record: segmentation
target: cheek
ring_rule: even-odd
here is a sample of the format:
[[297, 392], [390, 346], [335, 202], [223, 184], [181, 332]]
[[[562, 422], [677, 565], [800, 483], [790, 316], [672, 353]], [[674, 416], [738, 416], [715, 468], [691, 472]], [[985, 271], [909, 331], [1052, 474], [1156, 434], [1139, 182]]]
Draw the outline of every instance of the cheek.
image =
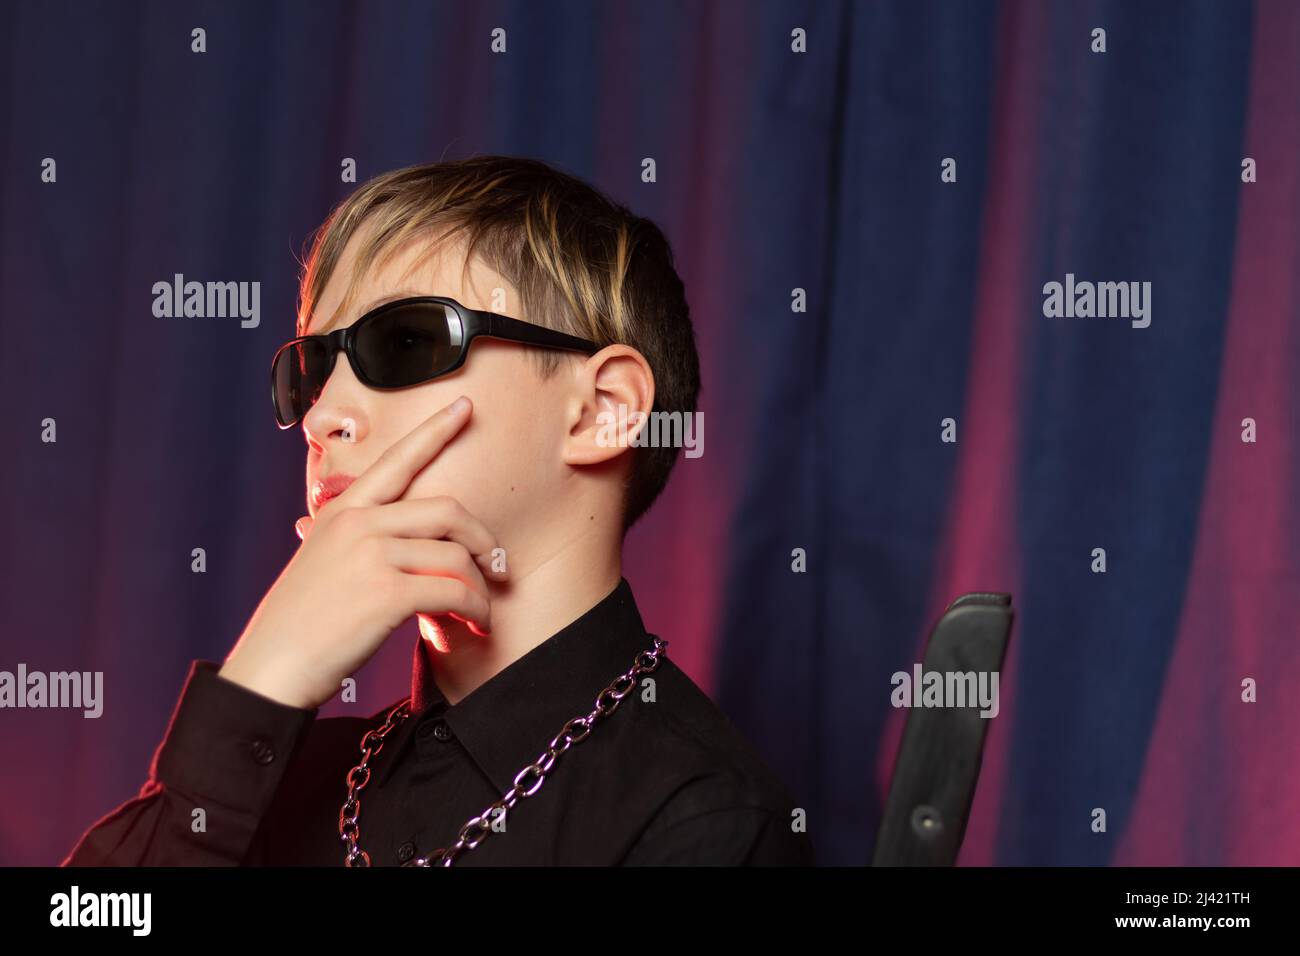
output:
[[477, 433], [464, 432], [413, 481], [404, 497], [415, 498], [447, 495], [455, 499], [499, 537], [526, 526], [559, 490], [548, 484], [547, 452], [540, 446], [535, 434], [507, 427], [489, 428], [480, 423]]
[[473, 417], [436, 458], [420, 472], [408, 488], [405, 499], [450, 495], [497, 533], [527, 521], [530, 512], [555, 496], [553, 464], [561, 459], [554, 427], [547, 424], [547, 406], [542, 396], [520, 389], [500, 390], [488, 386], [494, 381], [520, 381], [532, 371], [504, 362], [501, 356], [485, 350], [474, 376], [468, 374], [437, 393], [418, 396], [420, 412], [412, 417], [412, 429], [426, 416], [425, 409], [441, 407], [463, 392], [475, 401]]
[[408, 488], [404, 498], [421, 498], [445, 495], [452, 497], [486, 523], [502, 513], [499, 505], [503, 491], [501, 482], [508, 479], [514, 465], [502, 452], [496, 431], [483, 423], [472, 420], [469, 425], [455, 436], [447, 446], [417, 475]]

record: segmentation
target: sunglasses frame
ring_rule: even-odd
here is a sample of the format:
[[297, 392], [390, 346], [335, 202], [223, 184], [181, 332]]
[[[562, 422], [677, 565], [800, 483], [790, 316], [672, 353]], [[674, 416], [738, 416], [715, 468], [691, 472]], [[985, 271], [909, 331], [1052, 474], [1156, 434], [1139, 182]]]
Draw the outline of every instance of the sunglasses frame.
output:
[[[496, 313], [468, 308], [450, 297], [440, 296], [414, 296], [387, 302], [367, 312], [350, 325], [330, 332], [297, 337], [285, 343], [276, 351], [271, 364], [272, 399], [279, 428], [285, 431], [301, 422], [307, 412], [287, 424], [281, 420], [276, 387], [276, 367], [284, 351], [307, 341], [323, 341], [327, 350], [328, 371], [326, 381], [333, 372], [339, 352], [346, 354], [351, 369], [362, 384], [378, 390], [397, 390], [427, 383], [459, 369], [466, 360], [470, 345], [476, 337], [488, 337], [535, 346], [593, 354], [601, 349], [596, 343], [542, 326]], [[453, 347], [457, 349], [454, 361], [450, 366], [418, 382], [396, 386], [377, 384], [360, 368], [355, 349], [358, 330], [368, 323], [397, 308], [432, 304], [448, 307], [458, 316], [460, 329], [450, 328]]]

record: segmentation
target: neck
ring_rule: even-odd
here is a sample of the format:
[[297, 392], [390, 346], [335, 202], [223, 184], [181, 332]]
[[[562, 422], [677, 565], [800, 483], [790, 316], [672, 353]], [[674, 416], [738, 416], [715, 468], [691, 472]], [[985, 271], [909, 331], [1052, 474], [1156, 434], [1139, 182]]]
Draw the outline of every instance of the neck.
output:
[[452, 706], [482, 684], [592, 608], [618, 586], [622, 574], [620, 547], [600, 546], [582, 534], [553, 555], [524, 561], [522, 567], [511, 563], [509, 580], [503, 583], [487, 580], [492, 612], [491, 633], [484, 638], [473, 633], [463, 622], [445, 613], [421, 619], [422, 649], [434, 672], [437, 685]]

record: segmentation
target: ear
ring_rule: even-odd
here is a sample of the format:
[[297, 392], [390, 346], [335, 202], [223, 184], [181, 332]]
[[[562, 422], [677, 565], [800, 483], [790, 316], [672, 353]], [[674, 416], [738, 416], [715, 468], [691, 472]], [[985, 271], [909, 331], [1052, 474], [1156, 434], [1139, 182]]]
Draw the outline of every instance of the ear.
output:
[[653, 374], [648, 363], [639, 351], [621, 343], [606, 347], [588, 358], [577, 370], [568, 410], [568, 431], [563, 448], [563, 462], [573, 465], [591, 465], [613, 460], [635, 445], [635, 440], [645, 427], [654, 402], [655, 386]]

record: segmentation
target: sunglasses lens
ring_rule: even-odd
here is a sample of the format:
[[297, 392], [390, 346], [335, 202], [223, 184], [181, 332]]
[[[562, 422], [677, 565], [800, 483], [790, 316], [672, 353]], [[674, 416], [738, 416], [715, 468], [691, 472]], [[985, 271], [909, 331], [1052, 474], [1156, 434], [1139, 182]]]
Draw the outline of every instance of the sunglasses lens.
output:
[[299, 421], [307, 412], [318, 397], [328, 377], [328, 359], [325, 344], [314, 339], [284, 346], [276, 355], [272, 372], [274, 404], [278, 421], [283, 426], [287, 427]]
[[358, 328], [355, 345], [357, 360], [366, 377], [381, 387], [398, 388], [422, 383], [438, 376], [453, 366], [459, 353], [462, 339], [459, 316], [451, 306], [428, 302], [397, 306], [378, 315]]

